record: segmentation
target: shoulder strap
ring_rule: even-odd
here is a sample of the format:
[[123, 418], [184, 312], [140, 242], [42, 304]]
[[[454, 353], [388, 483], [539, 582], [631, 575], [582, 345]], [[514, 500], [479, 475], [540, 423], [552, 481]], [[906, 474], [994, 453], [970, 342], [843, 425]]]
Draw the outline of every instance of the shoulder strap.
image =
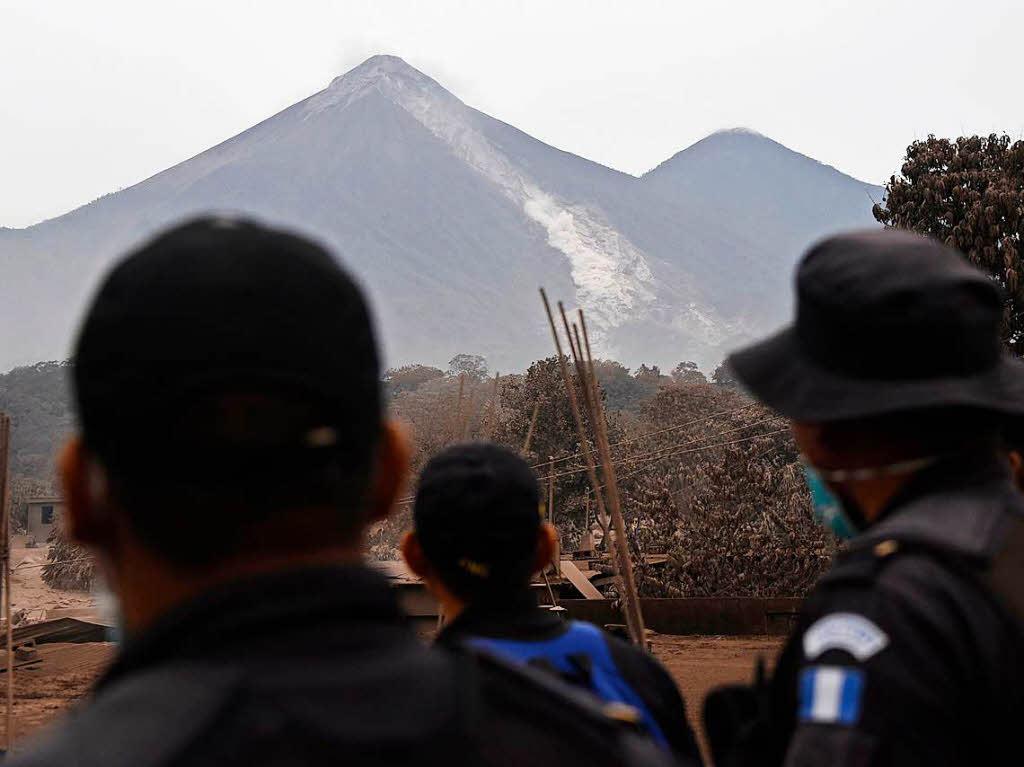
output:
[[996, 606], [1000, 613], [1009, 619], [1024, 640], [1024, 516], [1015, 514], [1010, 517], [1004, 534], [1001, 548], [989, 559], [969, 556], [931, 542], [909, 541], [893, 538], [847, 552], [834, 569], [822, 577], [821, 583], [829, 585], [862, 582], [874, 582], [885, 567], [907, 555], [923, 556], [941, 563], [947, 569], [956, 573], [966, 582], [972, 584]]
[[473, 733], [483, 713], [482, 709], [485, 704], [480, 693], [482, 678], [489, 677], [499, 686], [509, 685], [524, 688], [560, 709], [574, 711], [580, 723], [580, 732], [588, 730], [594, 735], [600, 734], [617, 753], [621, 765], [648, 765], [652, 767], [675, 764], [667, 755], [648, 735], [642, 721], [631, 707], [605, 703], [545, 673], [507, 661], [490, 653], [478, 651], [468, 645], [462, 645], [457, 652], [464, 669], [461, 675], [464, 691], [461, 717], [466, 733]]

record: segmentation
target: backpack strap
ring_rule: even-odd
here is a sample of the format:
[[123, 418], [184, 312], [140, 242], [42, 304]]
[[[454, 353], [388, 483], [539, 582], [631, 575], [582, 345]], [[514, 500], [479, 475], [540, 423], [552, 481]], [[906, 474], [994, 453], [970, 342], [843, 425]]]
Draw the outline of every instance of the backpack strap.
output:
[[562, 682], [558, 678], [541, 671], [506, 660], [486, 651], [462, 643], [455, 652], [460, 665], [460, 719], [463, 732], [471, 736], [477, 729], [486, 707], [485, 696], [481, 694], [484, 679], [488, 678], [498, 688], [506, 686], [526, 689], [549, 705], [572, 711], [581, 724], [580, 731], [604, 738], [615, 751], [619, 763], [625, 766], [666, 767], [677, 764], [650, 736], [638, 712], [621, 704], [603, 702], [589, 694]]

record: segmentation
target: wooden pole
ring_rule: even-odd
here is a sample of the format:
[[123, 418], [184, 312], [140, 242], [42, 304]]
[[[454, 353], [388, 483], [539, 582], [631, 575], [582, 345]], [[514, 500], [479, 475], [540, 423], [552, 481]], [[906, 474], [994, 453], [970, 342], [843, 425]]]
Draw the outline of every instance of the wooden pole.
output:
[[[559, 302], [558, 307], [573, 355], [575, 368], [578, 376], [597, 444], [600, 449], [599, 424], [604, 424], [604, 414], [600, 407], [600, 395], [592, 364], [588, 366], [584, 354], [584, 348], [575, 326], [570, 327], [563, 304]], [[632, 576], [632, 566], [628, 554], [628, 547], [620, 545], [621, 534], [617, 531], [615, 536], [609, 536], [612, 540], [611, 552], [613, 565], [617, 568], [618, 588], [629, 633], [634, 642], [643, 646], [643, 633], [635, 587], [631, 588], [627, 573]], [[607, 475], [608, 471], [613, 469], [609, 463], [602, 466], [602, 472], [606, 478], [604, 488], [608, 488]], [[598, 487], [594, 491], [599, 494], [602, 488]]]
[[459, 381], [459, 392], [456, 411], [451, 428], [451, 436], [450, 441], [454, 442], [458, 437], [461, 430], [462, 406], [464, 393], [465, 379], [465, 374], [460, 374]]
[[[554, 460], [553, 456], [549, 456], [548, 485], [548, 504], [547, 508], [548, 514], [548, 521], [553, 527], [555, 524], [554, 487]], [[556, 540], [556, 544], [552, 564], [557, 575], [561, 576], [560, 567], [560, 540]]]
[[[587, 469], [588, 477], [594, 490], [595, 500], [598, 506], [599, 513], [605, 514], [604, 502], [596, 470], [594, 458], [590, 448], [575, 391], [568, 369], [567, 359], [563, 352], [552, 312], [545, 291], [541, 288], [540, 293], [547, 315], [571, 408], [577, 428], [580, 443]], [[616, 576], [621, 581], [621, 574], [617, 559], [613, 554], [612, 561]], [[632, 617], [629, 611], [625, 611], [627, 624], [633, 637]]]
[[554, 525], [554, 461], [553, 456], [549, 456], [548, 483], [548, 522]]
[[471, 428], [474, 414], [474, 409], [476, 389], [475, 388], [470, 390], [470, 395], [467, 409], [463, 419], [461, 430], [461, 437], [462, 441], [467, 441], [469, 437], [469, 433]]
[[7, 702], [5, 724], [6, 749], [9, 754], [14, 740], [13, 723], [13, 646], [11, 612], [11, 574], [10, 561], [11, 553], [9, 508], [10, 504], [9, 477], [10, 420], [6, 414], [0, 413], [0, 524], [2, 528], [0, 535], [0, 547], [2, 547], [3, 571], [4, 610], [6, 629], [7, 669]]
[[535, 404], [527, 434], [525, 439], [521, 453], [525, 457], [529, 452], [536, 423], [539, 410], [539, 402]]
[[597, 422], [594, 429], [598, 439], [598, 444], [612, 518], [616, 531], [617, 542], [621, 549], [623, 565], [623, 576], [631, 601], [639, 636], [637, 641], [641, 646], [645, 646], [645, 628], [633, 571], [624, 521], [607, 431], [607, 423], [597, 385], [593, 364], [593, 359], [583, 313], [581, 308], [578, 313], [586, 350], [587, 368], [596, 409]]
[[494, 379], [484, 436], [485, 441], [492, 441], [493, 433], [497, 415], [498, 395], [499, 378], [500, 374], [496, 372]]

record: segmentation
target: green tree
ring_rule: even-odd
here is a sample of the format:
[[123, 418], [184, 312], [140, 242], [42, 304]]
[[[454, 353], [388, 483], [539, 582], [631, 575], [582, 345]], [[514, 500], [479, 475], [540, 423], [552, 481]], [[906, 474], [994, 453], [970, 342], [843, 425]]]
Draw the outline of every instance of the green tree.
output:
[[873, 209], [874, 218], [888, 227], [909, 229], [935, 238], [964, 253], [970, 261], [988, 272], [1007, 291], [1002, 328], [1002, 339], [1007, 348], [1018, 356], [1024, 355], [1021, 337], [1024, 330], [1024, 283], [1021, 260], [1022, 238], [1024, 234], [1024, 141], [1011, 142], [1010, 136], [993, 134], [986, 137], [978, 136], [962, 137], [955, 140], [939, 139], [932, 135], [909, 146], [899, 176], [893, 176], [887, 185], [884, 204], [876, 204]]

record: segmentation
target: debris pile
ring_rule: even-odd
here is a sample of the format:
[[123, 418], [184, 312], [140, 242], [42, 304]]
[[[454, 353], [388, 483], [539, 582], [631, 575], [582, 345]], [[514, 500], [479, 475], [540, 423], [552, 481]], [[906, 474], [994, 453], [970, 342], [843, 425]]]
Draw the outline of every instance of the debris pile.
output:
[[48, 541], [50, 547], [47, 556], [47, 563], [42, 569], [41, 577], [46, 584], [55, 589], [88, 591], [92, 588], [95, 578], [95, 561], [87, 551], [71, 542], [67, 537], [62, 526], [58, 525], [50, 535]]

